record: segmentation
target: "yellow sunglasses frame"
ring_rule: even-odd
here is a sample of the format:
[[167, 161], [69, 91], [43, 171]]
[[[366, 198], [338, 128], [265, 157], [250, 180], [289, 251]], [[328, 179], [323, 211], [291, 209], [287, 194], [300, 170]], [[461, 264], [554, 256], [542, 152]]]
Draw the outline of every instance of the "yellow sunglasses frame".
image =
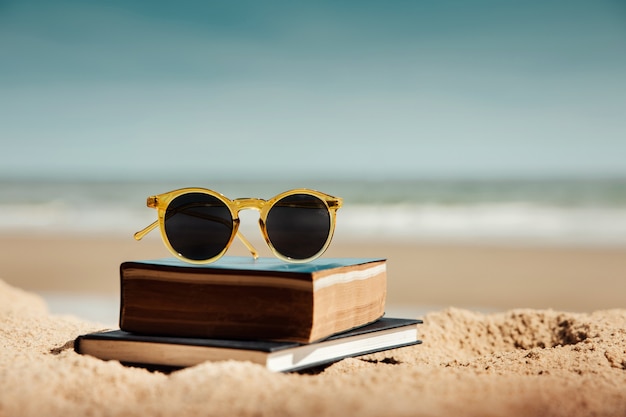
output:
[[[268, 246], [276, 257], [284, 261], [294, 263], [304, 263], [312, 261], [322, 255], [328, 249], [334, 233], [337, 210], [342, 206], [343, 200], [315, 190], [303, 188], [286, 191], [268, 200], [256, 198], [240, 198], [232, 200], [217, 192], [209, 189], [196, 187], [176, 189], [166, 193], [147, 197], [147, 207], [157, 209], [158, 219], [143, 229], [134, 234], [135, 240], [139, 241], [159, 225], [163, 242], [170, 252], [183, 261], [194, 264], [207, 264], [215, 261], [222, 257], [228, 250], [235, 236], [239, 238], [255, 259], [259, 258], [258, 252], [245, 236], [239, 230], [239, 211], [250, 209], [259, 211], [259, 223], [262, 234]], [[188, 259], [174, 249], [170, 243], [165, 231], [165, 216], [168, 206], [176, 198], [187, 193], [200, 193], [212, 196], [223, 202], [230, 211], [233, 223], [233, 230], [228, 242], [220, 253], [208, 260], [198, 260]], [[328, 238], [319, 252], [307, 259], [294, 259], [283, 255], [274, 248], [267, 233], [266, 224], [267, 215], [276, 202], [288, 196], [298, 194], [304, 194], [316, 197], [326, 204], [330, 217], [330, 225]]]

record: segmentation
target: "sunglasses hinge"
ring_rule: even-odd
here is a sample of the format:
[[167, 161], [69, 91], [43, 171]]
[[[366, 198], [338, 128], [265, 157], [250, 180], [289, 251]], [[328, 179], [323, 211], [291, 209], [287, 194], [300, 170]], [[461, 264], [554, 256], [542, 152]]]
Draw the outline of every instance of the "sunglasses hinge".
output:
[[158, 203], [158, 200], [156, 196], [151, 196], [147, 198], [147, 207], [154, 208], [156, 208]]
[[340, 201], [336, 200], [329, 200], [331, 201], [327, 201], [328, 207], [331, 209], [337, 209], [341, 207], [341, 205]]

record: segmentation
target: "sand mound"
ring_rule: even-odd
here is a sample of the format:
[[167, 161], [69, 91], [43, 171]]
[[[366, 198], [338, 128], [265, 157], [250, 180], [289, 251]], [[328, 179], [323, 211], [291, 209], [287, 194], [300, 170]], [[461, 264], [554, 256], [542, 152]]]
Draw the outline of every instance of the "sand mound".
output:
[[251, 415], [255, 416], [298, 415], [416, 415], [439, 416], [459, 415], [554, 416], [626, 416], [626, 310], [599, 311], [592, 314], [577, 314], [552, 311], [518, 310], [497, 314], [485, 315], [457, 309], [449, 309], [427, 315], [419, 329], [425, 344], [342, 361], [314, 373], [300, 374], [274, 374], [257, 365], [235, 362], [207, 363], [166, 375], [74, 354], [71, 341], [79, 334], [100, 329], [98, 325], [73, 318], [48, 315], [43, 299], [0, 282], [0, 416], [137, 415]]

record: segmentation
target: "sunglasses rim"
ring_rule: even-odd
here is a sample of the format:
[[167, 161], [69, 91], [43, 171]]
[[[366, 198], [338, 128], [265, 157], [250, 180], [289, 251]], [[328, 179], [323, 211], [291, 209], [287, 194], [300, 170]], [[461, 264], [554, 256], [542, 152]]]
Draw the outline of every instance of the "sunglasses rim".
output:
[[[160, 203], [160, 198], [163, 198], [163, 205], [159, 204], [157, 207], [158, 211], [158, 221], [162, 239], [169, 251], [177, 257], [188, 263], [197, 264], [205, 264], [213, 262], [219, 259], [226, 253], [238, 231], [240, 221], [236, 212], [233, 212], [227, 198], [222, 195], [211, 190], [205, 190], [211, 192], [201, 192], [197, 191], [183, 192], [174, 192], [186, 190], [184, 188], [167, 193], [165, 193], [155, 196]], [[196, 193], [209, 195], [218, 199], [229, 211], [231, 216], [232, 228], [231, 233], [224, 247], [213, 257], [205, 259], [193, 259], [184, 255], [173, 247], [167, 234], [166, 223], [167, 211], [171, 203], [177, 198], [185, 195]]]
[[[221, 258], [228, 250], [238, 232], [240, 223], [239, 214], [240, 210], [253, 209], [259, 211], [259, 224], [263, 238], [275, 257], [289, 263], [304, 263], [309, 262], [319, 257], [328, 249], [334, 234], [337, 210], [342, 206], [343, 200], [316, 190], [305, 188], [292, 189], [281, 193], [267, 200], [256, 198], [239, 198], [232, 200], [217, 191], [200, 187], [186, 187], [149, 197], [147, 203], [149, 207], [156, 208], [158, 213], [158, 223], [162, 239], [169, 251], [177, 257], [189, 263], [196, 264], [206, 264], [214, 262]], [[166, 233], [165, 220], [168, 207], [175, 199], [183, 195], [194, 193], [205, 194], [214, 197], [224, 204], [230, 212], [233, 224], [232, 233], [225, 247], [214, 257], [204, 260], [199, 260], [187, 258], [173, 248]], [[324, 244], [318, 252], [311, 256], [303, 259], [292, 258], [284, 255], [274, 247], [270, 239], [267, 230], [267, 216], [276, 203], [286, 197], [300, 194], [308, 195], [319, 199], [324, 205], [329, 215], [329, 226], [328, 235]]]
[[[290, 190], [277, 196], [272, 199], [273, 201], [271, 205], [266, 205], [267, 209], [259, 216], [259, 225], [266, 243], [276, 257], [284, 261], [294, 263], [305, 263], [317, 258], [325, 252], [329, 246], [332, 240], [334, 234], [336, 211], [338, 207], [334, 209], [330, 206], [328, 201], [316, 195], [310, 193], [296, 192], [290, 192], [294, 190]], [[311, 256], [304, 258], [295, 258], [289, 257], [281, 253], [274, 245], [271, 241], [267, 228], [267, 217], [276, 203], [287, 197], [302, 194], [312, 196], [320, 200], [325, 205], [329, 218], [329, 222], [326, 240], [319, 250]]]

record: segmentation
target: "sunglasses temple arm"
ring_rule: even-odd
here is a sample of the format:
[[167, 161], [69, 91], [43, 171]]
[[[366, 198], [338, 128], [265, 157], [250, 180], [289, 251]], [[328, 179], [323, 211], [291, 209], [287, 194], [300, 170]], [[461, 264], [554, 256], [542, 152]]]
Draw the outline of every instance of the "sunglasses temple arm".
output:
[[[159, 224], [157, 220], [143, 229], [135, 233], [134, 236], [135, 240], [140, 240], [147, 234], [156, 228]], [[254, 259], [258, 259], [259, 256], [257, 251], [249, 241], [237, 230], [237, 236], [247, 248], [250, 252]]]
[[134, 236], [135, 240], [139, 241], [140, 240], [148, 233], [155, 229], [158, 225], [158, 220], [157, 220], [145, 228], [135, 233]]
[[243, 234], [238, 231], [236, 235], [248, 249], [255, 260], [258, 259], [259, 256], [257, 251], [253, 246], [247, 239]]

